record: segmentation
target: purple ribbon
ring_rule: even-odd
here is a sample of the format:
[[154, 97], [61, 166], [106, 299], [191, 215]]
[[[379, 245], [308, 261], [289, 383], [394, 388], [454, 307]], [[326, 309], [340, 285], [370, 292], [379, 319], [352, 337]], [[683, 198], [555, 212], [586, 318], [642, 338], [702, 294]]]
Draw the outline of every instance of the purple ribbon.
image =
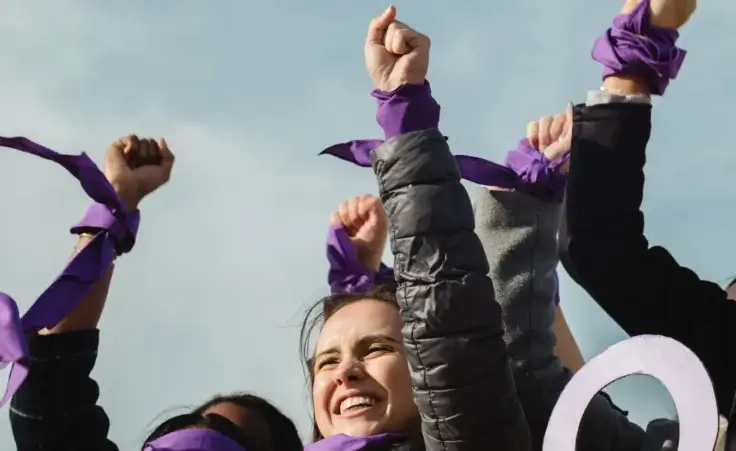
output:
[[677, 31], [655, 27], [650, 24], [649, 0], [644, 0], [629, 14], [620, 14], [614, 20], [612, 27], [596, 40], [592, 52], [592, 58], [604, 66], [603, 78], [614, 75], [627, 74], [643, 77], [649, 83], [652, 94], [662, 95], [671, 80], [676, 78], [687, 52], [674, 44], [679, 36]]
[[332, 224], [329, 229], [327, 243], [327, 256], [329, 264], [328, 281], [332, 293], [364, 293], [370, 290], [375, 284], [387, 284], [395, 282], [393, 269], [381, 263], [379, 270], [375, 273], [368, 270], [360, 263], [356, 249], [344, 225], [336, 225]]
[[393, 444], [405, 440], [402, 436], [384, 433], [365, 437], [355, 437], [342, 434], [334, 435], [316, 442], [305, 447], [305, 451], [357, 451], [380, 450], [386, 449]]
[[216, 431], [205, 429], [192, 428], [175, 431], [165, 435], [145, 445], [144, 451], [246, 451], [242, 446], [230, 438]]
[[[518, 147], [507, 153], [504, 166], [478, 157], [466, 155], [456, 155], [455, 159], [463, 179], [486, 186], [496, 186], [502, 188], [526, 193], [547, 201], [561, 202], [564, 192], [567, 176], [559, 172], [559, 166], [569, 160], [569, 150], [561, 158], [554, 161], [548, 160], [543, 154], [532, 147], [528, 140], [524, 139], [519, 143]], [[328, 154], [362, 167], [370, 167], [370, 152], [381, 145], [383, 141], [375, 140], [357, 140], [334, 145], [322, 151], [319, 155]]]
[[133, 246], [140, 219], [139, 212], [127, 213], [116, 192], [100, 170], [86, 154], [74, 155], [61, 154], [21, 137], [0, 137], [0, 146], [14, 149], [37, 156], [61, 165], [79, 181], [84, 191], [97, 203], [91, 207], [84, 221], [71, 230], [105, 231], [98, 234], [78, 253], [74, 256], [60, 274], [21, 318], [16, 302], [8, 295], [0, 292], [0, 369], [13, 364], [4, 396], [0, 401], [0, 406], [4, 405], [22, 384], [28, 373], [27, 346], [26, 335], [45, 328], [52, 328], [73, 311], [81, 300], [88, 294], [94, 283], [102, 277], [115, 259], [116, 248], [119, 253], [128, 252]]

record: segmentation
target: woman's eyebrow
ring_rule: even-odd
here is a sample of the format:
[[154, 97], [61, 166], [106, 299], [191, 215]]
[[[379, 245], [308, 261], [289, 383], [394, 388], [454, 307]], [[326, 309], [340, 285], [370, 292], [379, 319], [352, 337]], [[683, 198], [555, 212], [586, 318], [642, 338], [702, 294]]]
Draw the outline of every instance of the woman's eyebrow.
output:
[[313, 364], [315, 364], [319, 357], [320, 357], [327, 354], [334, 354], [339, 353], [339, 351], [336, 347], [333, 347], [326, 349], [316, 353], [312, 359], [310, 359]]
[[361, 339], [361, 342], [366, 343], [370, 343], [383, 342], [388, 341], [397, 344], [401, 344], [401, 342], [394, 338], [388, 335], [382, 334], [373, 334], [365, 336]]

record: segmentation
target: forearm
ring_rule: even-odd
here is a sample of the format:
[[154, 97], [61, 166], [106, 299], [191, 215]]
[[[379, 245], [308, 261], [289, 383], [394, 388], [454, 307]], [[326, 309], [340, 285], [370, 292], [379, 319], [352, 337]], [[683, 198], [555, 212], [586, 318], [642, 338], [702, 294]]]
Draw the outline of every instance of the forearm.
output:
[[555, 311], [555, 315], [554, 332], [556, 340], [556, 344], [554, 348], [555, 355], [560, 358], [565, 367], [576, 373], [585, 363], [584, 359], [574, 337], [569, 328], [564, 316], [562, 309], [558, 306]]
[[[87, 330], [96, 329], [104, 308], [114, 270], [114, 264], [108, 268], [104, 274], [92, 287], [90, 291], [76, 307], [74, 310], [55, 326], [50, 329], [43, 329], [39, 331], [39, 335], [45, 335]], [[77, 244], [71, 258], [75, 256], [91, 241], [92, 236], [85, 234], [79, 236]]]
[[[49, 329], [43, 329], [37, 332], [41, 335], [57, 334], [68, 332], [96, 329], [104, 309], [114, 271], [114, 260], [100, 278], [96, 280], [88, 293], [79, 303], [74, 310], [53, 327]], [[93, 233], [82, 233], [78, 235], [78, 241], [72, 254], [70, 260], [76, 257], [94, 238], [99, 233], [107, 233], [103, 231], [97, 231]], [[127, 212], [137, 212], [139, 202], [131, 197], [120, 195], [120, 188], [115, 188]]]
[[504, 323], [504, 338], [509, 350], [509, 357], [514, 368], [529, 371], [537, 370], [548, 365], [553, 354], [555, 340], [553, 329], [555, 318], [555, 300], [558, 287], [554, 272], [558, 263], [557, 234], [560, 215], [560, 205], [552, 202], [546, 202], [521, 192], [494, 191], [479, 187], [474, 194], [475, 212], [475, 231], [483, 246], [496, 296], [496, 300], [502, 308]]

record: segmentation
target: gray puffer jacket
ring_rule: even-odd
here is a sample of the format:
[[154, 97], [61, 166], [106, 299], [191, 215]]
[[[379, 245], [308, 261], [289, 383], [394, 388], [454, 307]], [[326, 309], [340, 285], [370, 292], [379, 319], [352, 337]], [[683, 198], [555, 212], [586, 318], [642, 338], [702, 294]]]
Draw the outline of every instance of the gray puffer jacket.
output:
[[493, 284], [488, 276], [489, 269], [482, 245], [474, 232], [474, 218], [469, 196], [460, 182], [460, 174], [445, 138], [436, 128], [402, 135], [389, 140], [371, 154], [372, 166], [377, 176], [381, 199], [390, 218], [390, 239], [398, 285], [397, 296], [404, 325], [402, 331], [404, 344], [411, 373], [415, 400], [421, 416], [424, 445], [427, 450], [527, 451], [531, 448], [529, 430], [518, 400], [504, 342], [500, 308], [494, 298]]

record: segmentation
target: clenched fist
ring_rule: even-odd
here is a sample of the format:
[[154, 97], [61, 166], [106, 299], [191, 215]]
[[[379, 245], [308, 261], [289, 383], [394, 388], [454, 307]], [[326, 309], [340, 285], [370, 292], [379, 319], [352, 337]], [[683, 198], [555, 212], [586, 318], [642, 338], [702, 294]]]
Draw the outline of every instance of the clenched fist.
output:
[[331, 216], [330, 220], [332, 224], [343, 224], [347, 230], [351, 240], [356, 247], [359, 259], [364, 268], [375, 272], [380, 268], [381, 258], [387, 238], [388, 226], [388, 218], [379, 198], [372, 195], [362, 195], [350, 199], [342, 203], [337, 210]]
[[136, 209], [143, 198], [169, 181], [174, 161], [174, 157], [163, 138], [155, 139], [140, 139], [134, 135], [128, 135], [117, 140], [106, 150], [104, 173], [108, 180], [114, 188], [129, 212]]
[[386, 11], [372, 20], [369, 26], [364, 52], [367, 70], [374, 82], [375, 87], [381, 91], [388, 92], [394, 91], [403, 84], [423, 84], [428, 73], [430, 41], [428, 37], [421, 34], [404, 24], [396, 20], [396, 10], [394, 6], [390, 6]]
[[[573, 107], [569, 104], [565, 114], [560, 114], [556, 116], [545, 116], [536, 121], [530, 122], [527, 126], [527, 137], [532, 147], [540, 151], [549, 161], [554, 161], [562, 157], [571, 148], [573, 117]], [[559, 167], [560, 172], [566, 173], [569, 169], [569, 160]]]
[[[676, 30], [683, 26], [689, 19], [696, 9], [697, 4], [697, 0], [650, 0], [650, 24], [660, 28]], [[632, 12], [643, 0], [626, 0], [622, 13], [627, 14]]]

